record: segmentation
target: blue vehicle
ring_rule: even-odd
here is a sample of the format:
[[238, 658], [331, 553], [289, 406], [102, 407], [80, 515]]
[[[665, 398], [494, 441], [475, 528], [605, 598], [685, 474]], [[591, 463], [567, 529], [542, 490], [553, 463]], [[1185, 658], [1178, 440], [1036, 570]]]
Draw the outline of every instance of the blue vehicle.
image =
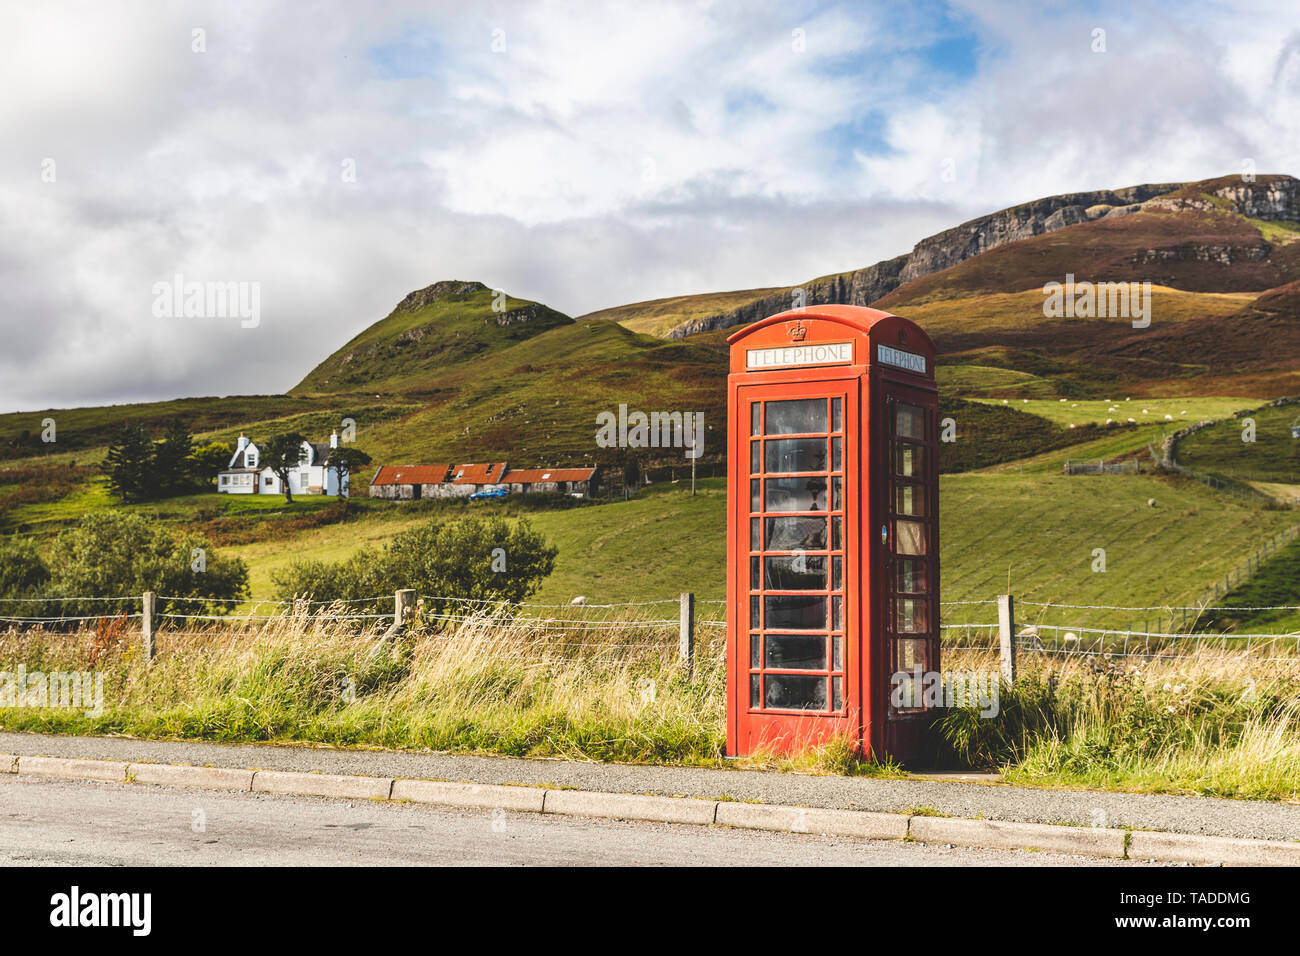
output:
[[502, 487], [476, 492], [470, 496], [470, 500], [480, 500], [502, 498], [506, 497], [510, 493], [508, 488]]

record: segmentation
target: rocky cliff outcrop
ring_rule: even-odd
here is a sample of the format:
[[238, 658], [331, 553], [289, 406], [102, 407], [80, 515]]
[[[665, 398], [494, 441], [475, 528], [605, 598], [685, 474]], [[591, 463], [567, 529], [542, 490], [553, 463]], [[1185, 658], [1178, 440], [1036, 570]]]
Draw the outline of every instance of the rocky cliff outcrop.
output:
[[1213, 195], [1230, 200], [1238, 213], [1253, 218], [1276, 220], [1300, 221], [1300, 181], [1290, 176], [1259, 177], [1254, 183], [1231, 182], [1214, 190]]
[[[1198, 203], [1207, 210], [1217, 208], [1208, 196], [1229, 200], [1238, 213], [1255, 218], [1300, 220], [1300, 182], [1291, 176], [1261, 176], [1249, 183], [1230, 177], [1203, 184], [1166, 183], [1140, 185], [1123, 189], [1065, 194], [1042, 199], [982, 216], [920, 241], [910, 253], [852, 272], [815, 280], [795, 288], [763, 298], [733, 310], [691, 320], [671, 330], [671, 338], [744, 324], [799, 304], [800, 295], [805, 305], [837, 304], [868, 305], [911, 280], [940, 271], [1009, 242], [1021, 240], [1096, 219], [1126, 215], [1144, 210], [1175, 209]], [[1199, 185], [1203, 190], [1160, 199]], [[1206, 249], [1205, 255], [1213, 259], [1215, 251]]]
[[414, 312], [449, 295], [474, 293], [486, 289], [485, 285], [480, 282], [452, 280], [443, 280], [424, 288], [412, 292], [402, 299], [395, 308], [394, 312]]
[[528, 305], [497, 314], [495, 321], [498, 326], [505, 327], [512, 325], [525, 323], [549, 316], [555, 313], [539, 303], [533, 303]]

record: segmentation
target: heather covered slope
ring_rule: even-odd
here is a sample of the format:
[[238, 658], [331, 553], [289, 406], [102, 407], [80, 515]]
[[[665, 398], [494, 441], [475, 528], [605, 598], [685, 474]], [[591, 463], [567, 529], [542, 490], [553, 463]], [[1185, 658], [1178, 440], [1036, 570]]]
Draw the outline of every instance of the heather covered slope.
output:
[[[912, 251], [857, 270], [811, 279], [798, 286], [806, 303], [868, 305], [890, 301], [896, 290], [908, 290], [898, 301], [917, 302], [943, 295], [1022, 291], [1072, 272], [1082, 277], [1095, 268], [1119, 271], [1096, 279], [1130, 278], [1123, 265], [1146, 266], [1136, 278], [1191, 291], [1260, 291], [1300, 277], [1300, 248], [1285, 249], [1300, 232], [1300, 182], [1288, 175], [1260, 175], [1251, 183], [1229, 176], [1193, 183], [1154, 184], [1045, 197], [979, 217], [919, 241]], [[791, 290], [782, 287], [755, 298], [752, 292], [714, 293], [619, 306], [591, 314], [657, 333], [670, 317], [684, 319], [666, 334], [681, 337], [742, 325], [790, 306]], [[1047, 246], [1013, 249], [1003, 257], [990, 258], [990, 253], [1033, 239], [1063, 232], [1070, 236], [1056, 247], [1076, 250], [1079, 259], [1065, 268], [1051, 256], [1039, 263]], [[1079, 226], [1105, 224], [1098, 232], [1079, 235]], [[980, 264], [966, 271], [956, 268], [974, 259]], [[1126, 226], [1124, 222], [1137, 214], [1148, 218]]]
[[[876, 307], [897, 312], [910, 305], [987, 294], [1039, 289], [1048, 281], [1062, 282], [1067, 274], [1092, 281], [1141, 281], [1193, 292], [1261, 292], [1300, 277], [1300, 211], [1289, 197], [1265, 210], [1279, 217], [1273, 230], [1240, 210], [1260, 211], [1254, 203], [1232, 203], [1197, 184], [1143, 204], [1137, 211], [1121, 216], [1107, 216], [1030, 238], [1013, 241], [937, 273], [915, 279], [872, 303]], [[1287, 176], [1287, 197], [1298, 192], [1299, 183]]]
[[388, 316], [368, 327], [323, 361], [291, 391], [296, 394], [333, 393], [363, 389], [367, 391], [393, 391], [389, 383], [400, 382], [399, 391], [420, 391], [421, 375], [484, 357], [549, 330], [574, 322], [571, 318], [541, 304], [502, 295], [481, 283], [446, 280], [408, 294]]
[[673, 329], [693, 320], [733, 309], [743, 308], [786, 292], [781, 287], [710, 294], [674, 296], [609, 308], [581, 316], [580, 320], [607, 320], [616, 322], [633, 331], [652, 335], [667, 336]]

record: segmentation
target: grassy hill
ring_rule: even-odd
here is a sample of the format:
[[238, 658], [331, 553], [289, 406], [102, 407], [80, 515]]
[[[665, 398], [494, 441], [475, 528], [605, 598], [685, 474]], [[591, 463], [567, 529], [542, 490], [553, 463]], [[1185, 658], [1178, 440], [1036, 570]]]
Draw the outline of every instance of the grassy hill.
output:
[[[250, 423], [285, 419], [303, 414], [321, 414], [333, 421], [350, 414], [365, 416], [363, 410], [373, 406], [373, 399], [312, 396], [271, 395], [266, 396], [199, 397], [157, 402], [0, 414], [0, 461], [57, 456], [64, 461], [77, 459], [76, 452], [93, 450], [96, 461], [103, 448], [126, 422], [136, 422], [160, 432], [173, 417], [181, 417], [194, 432], [225, 433]], [[42, 440], [43, 420], [53, 417], [56, 426], [55, 441], [49, 444]]]
[[548, 330], [572, 323], [572, 319], [543, 305], [498, 294], [481, 283], [446, 280], [408, 294], [385, 319], [368, 327], [323, 361], [292, 390], [293, 394], [332, 393], [356, 390], [421, 392], [426, 377], [450, 366], [485, 357]]
[[604, 309], [581, 316], [581, 320], [596, 320], [616, 322], [636, 332], [657, 336], [666, 336], [669, 331], [692, 319], [738, 308], [783, 290], [778, 287], [772, 288], [668, 297]]
[[[617, 460], [618, 450], [596, 447], [597, 415], [626, 403], [630, 409], [699, 411], [705, 413], [705, 454], [720, 454], [725, 430], [725, 358], [712, 349], [641, 335], [609, 322], [581, 322], [564, 325], [499, 350], [492, 357], [490, 371], [475, 363], [452, 366], [423, 378], [427, 388], [420, 408], [401, 418], [379, 424], [367, 438], [367, 449], [378, 460], [401, 462], [507, 459], [516, 464], [560, 464]], [[658, 453], [648, 450], [641, 457], [685, 461], [680, 449]]]
[[1192, 433], [1179, 441], [1174, 449], [1177, 462], [1200, 472], [1244, 480], [1279, 483], [1290, 485], [1300, 484], [1300, 439], [1292, 437], [1291, 428], [1300, 424], [1300, 403], [1253, 410], [1247, 416], [1255, 421], [1254, 442], [1244, 441], [1244, 420], [1225, 421]]

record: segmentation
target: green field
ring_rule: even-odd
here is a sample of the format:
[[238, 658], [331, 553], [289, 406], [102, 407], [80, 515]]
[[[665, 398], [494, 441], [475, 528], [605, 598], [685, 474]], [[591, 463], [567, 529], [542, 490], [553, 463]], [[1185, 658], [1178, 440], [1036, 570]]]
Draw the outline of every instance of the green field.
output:
[[[1179, 441], [1175, 453], [1178, 463], [1198, 471], [1247, 480], [1293, 484], [1300, 482], [1300, 439], [1292, 438], [1291, 427], [1300, 425], [1300, 403], [1257, 410], [1239, 420], [1222, 422], [1194, 433]], [[1247, 416], [1255, 420], [1254, 442], [1245, 441], [1244, 420]]]
[[[979, 599], [1010, 591], [1019, 601], [1148, 608], [1190, 605], [1257, 546], [1258, 541], [1298, 522], [1296, 513], [1268, 509], [1213, 491], [1196, 481], [1144, 475], [1078, 476], [1020, 474], [1007, 471], [945, 477], [941, 482], [942, 597], [946, 601]], [[1141, 629], [1146, 616], [1155, 624], [1158, 614], [1107, 610], [1041, 613], [1023, 605], [1018, 616], [1021, 621]], [[986, 610], [949, 609], [945, 620], [993, 620]], [[1093, 572], [1094, 548], [1105, 550], [1106, 572]]]
[[[1022, 474], [1010, 471], [941, 477], [941, 557], [944, 601], [992, 600], [1008, 590], [1023, 601], [1160, 608], [1189, 605], [1248, 554], [1258, 540], [1296, 523], [1292, 513], [1265, 509], [1213, 491], [1196, 481], [1149, 476], [1073, 476]], [[704, 480], [694, 498], [683, 485], [656, 484], [632, 501], [529, 514], [529, 520], [560, 548], [556, 567], [533, 602], [565, 603], [582, 594], [593, 604], [675, 599], [681, 591], [693, 591], [702, 602], [725, 598], [725, 482]], [[230, 549], [250, 562], [255, 597], [270, 598], [272, 571], [304, 558], [341, 559], [357, 547], [381, 543], [395, 532], [429, 516], [395, 502], [369, 511], [359, 518]], [[1062, 612], [1055, 616], [1023, 606], [1021, 621], [1141, 629], [1143, 613], [1118, 611]], [[947, 608], [945, 621], [986, 623], [997, 619], [989, 605]], [[1106, 551], [1106, 572], [1091, 571], [1096, 547]], [[484, 503], [484, 510], [507, 506]]]
[[1021, 411], [1046, 418], [1064, 427], [1111, 422], [1128, 423], [1130, 418], [1138, 425], [1163, 424], [1173, 430], [1202, 420], [1223, 419], [1241, 410], [1259, 406], [1259, 400], [1246, 398], [1142, 398], [1116, 395], [1114, 400], [973, 399], [990, 404], [1006, 404]]
[[1010, 392], [1020, 395], [1027, 395], [1044, 397], [1056, 395], [1058, 390], [1056, 382], [1028, 372], [993, 366], [974, 364], [936, 365], [935, 376], [941, 389], [952, 394], [967, 397], [1004, 394]]

